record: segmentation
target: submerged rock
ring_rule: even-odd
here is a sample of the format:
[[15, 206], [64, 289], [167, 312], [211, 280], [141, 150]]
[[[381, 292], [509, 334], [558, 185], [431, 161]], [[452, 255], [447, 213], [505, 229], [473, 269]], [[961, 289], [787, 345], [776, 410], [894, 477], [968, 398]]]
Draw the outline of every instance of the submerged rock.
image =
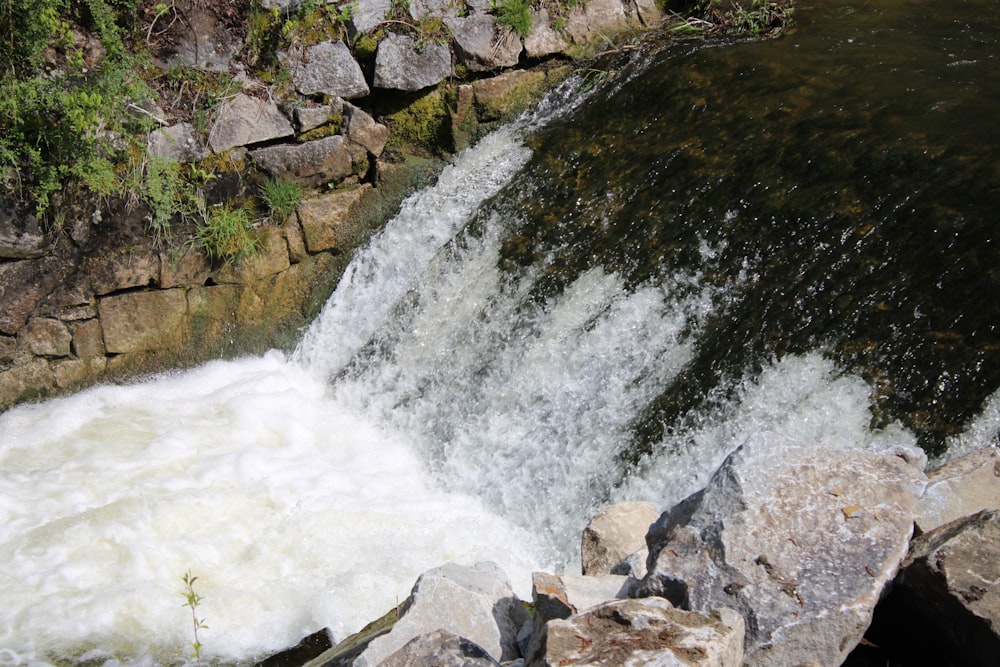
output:
[[650, 548], [649, 571], [637, 594], [665, 596], [679, 607], [705, 613], [722, 606], [740, 610], [746, 622], [746, 660], [748, 665], [840, 664], [868, 627], [875, 606], [887, 583], [892, 580], [907, 551], [917, 502], [927, 480], [922, 471], [896, 454], [822, 448], [774, 435], [760, 435], [748, 441], [727, 458], [705, 488], [666, 512], [651, 529], [647, 539]]

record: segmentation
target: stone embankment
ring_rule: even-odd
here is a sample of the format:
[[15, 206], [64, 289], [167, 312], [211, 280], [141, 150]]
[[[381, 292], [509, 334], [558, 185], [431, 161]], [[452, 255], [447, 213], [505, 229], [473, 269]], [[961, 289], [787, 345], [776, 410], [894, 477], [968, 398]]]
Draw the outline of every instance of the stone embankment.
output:
[[[298, 43], [275, 54], [291, 84], [279, 88], [255, 79], [239, 57], [247, 50], [218, 23], [210, 1], [178, 0], [172, 5], [186, 20], [175, 22], [169, 49], [152, 60], [165, 71], [178, 67], [229, 73], [237, 86], [200, 124], [173, 121], [156, 100], [124, 101], [163, 125], [148, 136], [148, 156], [180, 162], [204, 178], [204, 202], [209, 206], [251, 198], [265, 176], [295, 182], [312, 194], [285, 220], [263, 220], [256, 231], [258, 254], [238, 264], [211, 262], [195, 244], [175, 240], [194, 238], [191, 222], [173, 218], [174, 242], [168, 243], [149, 231], [153, 210], [136, 202], [95, 202], [66, 193], [53, 204], [59, 214], [44, 222], [0, 200], [0, 410], [24, 400], [51, 395], [101, 381], [190, 364], [221, 356], [289, 346], [331, 291], [353, 248], [386, 219], [417, 178], [404, 165], [407, 139], [431, 136], [451, 152], [465, 147], [493, 124], [519, 111], [572, 70], [570, 61], [607, 36], [657, 26], [664, 16], [651, 0], [593, 0], [564, 7], [558, 19], [543, 8], [531, 11], [532, 29], [523, 37], [499, 25], [487, 0], [399, 3], [388, 0], [356, 0], [344, 20], [350, 44], [375, 43], [374, 53], [358, 54], [341, 38]], [[380, 116], [374, 102], [396, 95], [407, 99], [402, 111]], [[292, 0], [263, 0], [263, 6], [284, 17], [300, 5]], [[424, 25], [447, 26], [430, 35], [421, 33]], [[395, 138], [400, 148], [386, 151]]]
[[763, 666], [905, 664], [1000, 665], [1000, 450], [988, 449], [968, 454], [925, 475], [926, 456], [904, 446], [881, 453], [823, 448], [765, 433], [748, 441], [727, 458], [705, 488], [660, 515], [647, 503], [625, 503], [607, 508], [591, 521], [582, 540], [583, 574], [534, 573], [532, 605], [518, 601], [505, 574], [490, 562], [467, 566], [447, 564], [421, 575], [406, 602], [357, 634], [334, 646], [324, 631], [311, 638], [312, 652], [301, 647], [263, 662], [268, 667], [480, 666], [663, 665]]

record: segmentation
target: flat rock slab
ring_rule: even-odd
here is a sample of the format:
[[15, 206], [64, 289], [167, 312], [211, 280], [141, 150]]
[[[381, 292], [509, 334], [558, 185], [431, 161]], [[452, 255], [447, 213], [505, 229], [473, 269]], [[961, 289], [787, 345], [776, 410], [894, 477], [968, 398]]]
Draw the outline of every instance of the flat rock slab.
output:
[[746, 622], [746, 660], [748, 665], [840, 664], [860, 639], [870, 623], [875, 604], [907, 553], [915, 508], [927, 481], [921, 469], [907, 461], [920, 458], [904, 447], [895, 452], [877, 453], [855, 449], [838, 450], [816, 446], [765, 433], [751, 439], [727, 458], [706, 487], [665, 513], [649, 532], [650, 570], [637, 595], [663, 595], [680, 607], [705, 613], [714, 608], [731, 607], [740, 611]]
[[209, 134], [209, 143], [213, 151], [220, 152], [239, 146], [247, 146], [271, 140], [292, 136], [295, 133], [290, 121], [279, 110], [273, 100], [264, 100], [241, 93], [222, 104]]
[[929, 483], [920, 504], [916, 520], [918, 530], [924, 534], [944, 524], [986, 509], [1000, 509], [1000, 450], [993, 448], [985, 448], [957, 458], [928, 473]]
[[284, 178], [308, 187], [338, 182], [352, 173], [352, 156], [349, 143], [343, 135], [336, 135], [300, 144], [284, 144], [252, 150], [249, 155], [259, 167], [275, 178]]
[[638, 553], [635, 564], [641, 571], [635, 574], [640, 578], [645, 575], [645, 560], [649, 556], [644, 538], [651, 525], [656, 522], [660, 514], [651, 502], [623, 502], [606, 507], [593, 517], [583, 531], [581, 543], [582, 569], [584, 575], [615, 574], [632, 574], [631, 557]]
[[414, 39], [405, 35], [392, 34], [379, 43], [376, 55], [374, 78], [374, 88], [393, 89], [405, 91], [417, 91], [437, 84], [452, 74], [451, 49], [445, 45], [431, 43], [419, 48]]
[[370, 91], [360, 67], [343, 41], [337, 40], [319, 43], [299, 50], [279, 53], [279, 59], [290, 71], [293, 82], [298, 92], [304, 95], [324, 94], [346, 99], [351, 99], [367, 96]]
[[732, 609], [724, 609], [705, 615], [679, 610], [662, 598], [646, 598], [610, 602], [564, 620], [557, 620], [547, 623], [541, 656], [528, 665], [551, 667], [594, 665], [599, 666], [624, 665], [631, 667], [656, 666], [661, 667], [695, 665], [722, 667], [738, 667], [742, 664], [744, 627], [743, 618]]

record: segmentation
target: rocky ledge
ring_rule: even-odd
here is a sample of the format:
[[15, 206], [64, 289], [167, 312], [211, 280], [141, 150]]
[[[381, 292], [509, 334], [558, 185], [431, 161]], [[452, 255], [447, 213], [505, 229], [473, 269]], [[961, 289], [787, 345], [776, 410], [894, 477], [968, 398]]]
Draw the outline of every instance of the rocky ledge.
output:
[[965, 455], [925, 475], [926, 456], [905, 446], [882, 452], [822, 448], [768, 433], [748, 440], [727, 458], [705, 488], [660, 515], [649, 503], [624, 503], [606, 508], [586, 528], [582, 542], [583, 575], [534, 573], [531, 604], [518, 600], [506, 575], [490, 562], [467, 566], [447, 564], [421, 575], [407, 601], [358, 633], [334, 646], [324, 630], [294, 649], [265, 660], [260, 666], [359, 667], [473, 666], [666, 665], [760, 666], [913, 664], [1000, 665], [1000, 450], [988, 449]]
[[[288, 346], [333, 288], [353, 248], [388, 218], [397, 203], [423, 177], [412, 156], [437, 157], [464, 148], [492, 125], [520, 111], [572, 70], [572, 60], [611, 35], [653, 29], [665, 16], [652, 0], [599, 0], [561, 5], [559, 18], [542, 8], [530, 10], [531, 27], [523, 36], [498, 22], [491, 2], [401, 2], [386, 0], [299, 3], [294, 0], [262, 0], [256, 17], [288, 27], [309, 22], [300, 10], [324, 15], [341, 37], [305, 33], [274, 53], [253, 55], [278, 62], [282, 85], [257, 79], [247, 61], [251, 49], [225, 20], [235, 4], [208, 0], [177, 0], [163, 7], [177, 15], [166, 30], [157, 29], [152, 61], [163, 73], [192, 71], [223, 75], [229, 86], [206, 115], [186, 119], [166, 93], [149, 100], [121, 100], [121, 104], [161, 125], [147, 136], [148, 159], [180, 164], [196, 183], [204, 217], [221, 206], [247, 209], [266, 178], [286, 180], [303, 188], [307, 199], [287, 218], [262, 217], [253, 227], [256, 255], [242, 262], [221, 261], [198, 249], [197, 221], [145, 201], [100, 199], [67, 190], [54, 197], [49, 217], [42, 221], [0, 195], [0, 411], [18, 402], [71, 390], [97, 382], [196, 363], [216, 357]], [[176, 95], [193, 88], [196, 77]]]

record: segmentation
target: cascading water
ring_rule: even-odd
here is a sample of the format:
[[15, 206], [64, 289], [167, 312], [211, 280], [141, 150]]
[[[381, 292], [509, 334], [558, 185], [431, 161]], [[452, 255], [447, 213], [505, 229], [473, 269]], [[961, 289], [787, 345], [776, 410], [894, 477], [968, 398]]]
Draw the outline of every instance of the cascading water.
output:
[[[522, 596], [529, 594], [530, 570], [574, 568], [580, 530], [596, 507], [621, 499], [648, 499], [664, 508], [700, 487], [725, 455], [755, 431], [772, 430], [830, 447], [874, 447], [919, 441], [931, 450], [963, 451], [993, 444], [1000, 424], [995, 253], [990, 215], [997, 207], [994, 124], [972, 132], [971, 121], [995, 117], [996, 3], [981, 0], [938, 15], [928, 2], [801, 12], [802, 32], [769, 44], [650, 46], [588, 97], [577, 91], [535, 115], [499, 130], [456, 159], [434, 186], [410, 198], [392, 222], [355, 259], [333, 297], [294, 353], [223, 362], [125, 387], [103, 387], [0, 415], [0, 639], [0, 664], [113, 660], [130, 664], [182, 664], [191, 646], [190, 612], [182, 606], [183, 573], [197, 575], [204, 656], [215, 662], [250, 662], [326, 625], [340, 638], [394, 606], [422, 571], [448, 561], [498, 561]], [[908, 59], [922, 48], [929, 62], [916, 68]], [[944, 35], [954, 37], [943, 49], [925, 49]]]

